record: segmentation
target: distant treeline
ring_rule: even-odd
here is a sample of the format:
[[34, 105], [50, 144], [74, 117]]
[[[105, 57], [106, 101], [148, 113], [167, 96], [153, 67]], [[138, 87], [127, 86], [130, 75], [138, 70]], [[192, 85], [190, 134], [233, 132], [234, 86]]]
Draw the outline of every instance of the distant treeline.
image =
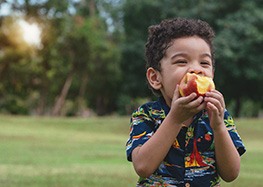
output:
[[[0, 1], [0, 113], [35, 115], [64, 115], [71, 116], [106, 115], [114, 113], [127, 115], [140, 104], [153, 96], [147, 87], [145, 77], [144, 46], [147, 39], [148, 27], [159, 22], [164, 19], [174, 17], [187, 17], [205, 20], [213, 27], [216, 33], [215, 45], [216, 49], [216, 66], [215, 79], [216, 87], [223, 93], [228, 106], [235, 116], [258, 116], [260, 111], [263, 107], [263, 52], [263, 5], [261, 0], [242, 1], [238, 0], [211, 1], [207, 0], [162, 0], [98, 0], [47, 0], [43, 1]], [[23, 33], [18, 23], [18, 19], [23, 19], [29, 23], [36, 23], [41, 31], [41, 43], [37, 45], [28, 44], [22, 37]], [[1, 14], [3, 7], [9, 7], [9, 13]]]

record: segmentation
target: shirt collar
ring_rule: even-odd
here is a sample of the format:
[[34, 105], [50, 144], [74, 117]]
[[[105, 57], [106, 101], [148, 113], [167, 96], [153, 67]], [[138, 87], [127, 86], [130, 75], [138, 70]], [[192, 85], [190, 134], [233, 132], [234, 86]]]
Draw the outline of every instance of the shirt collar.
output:
[[160, 105], [160, 106], [164, 111], [166, 116], [169, 112], [170, 111], [170, 107], [167, 105], [163, 96], [161, 96], [160, 98], [159, 96], [159, 100], [158, 98]]

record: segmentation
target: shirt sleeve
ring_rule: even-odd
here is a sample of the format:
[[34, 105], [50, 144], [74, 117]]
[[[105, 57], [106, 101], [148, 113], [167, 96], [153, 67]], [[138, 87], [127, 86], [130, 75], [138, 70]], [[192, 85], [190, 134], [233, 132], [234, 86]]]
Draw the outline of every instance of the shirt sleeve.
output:
[[128, 140], [126, 144], [126, 149], [127, 159], [128, 161], [132, 161], [132, 157], [131, 155], [133, 150], [138, 146], [142, 145], [153, 135], [154, 131], [154, 126], [153, 128], [154, 123], [152, 119], [148, 113], [149, 112], [147, 108], [148, 107], [143, 106], [134, 111], [133, 113], [130, 122], [130, 135]]
[[224, 116], [224, 122], [227, 128], [233, 142], [238, 151], [240, 156], [244, 154], [246, 151], [246, 149], [242, 141], [242, 140], [237, 131], [236, 126], [232, 117], [226, 109]]

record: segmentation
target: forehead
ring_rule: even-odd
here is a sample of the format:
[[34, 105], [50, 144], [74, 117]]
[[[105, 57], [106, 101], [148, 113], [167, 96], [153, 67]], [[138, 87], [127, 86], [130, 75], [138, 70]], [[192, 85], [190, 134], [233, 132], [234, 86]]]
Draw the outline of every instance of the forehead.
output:
[[179, 52], [192, 54], [193, 53], [205, 53], [210, 55], [211, 57], [211, 49], [208, 43], [203, 39], [197, 36], [190, 36], [192, 37], [187, 37], [177, 38], [170, 41], [172, 42], [169, 43], [165, 52], [165, 56], [170, 55], [171, 55], [171, 53]]

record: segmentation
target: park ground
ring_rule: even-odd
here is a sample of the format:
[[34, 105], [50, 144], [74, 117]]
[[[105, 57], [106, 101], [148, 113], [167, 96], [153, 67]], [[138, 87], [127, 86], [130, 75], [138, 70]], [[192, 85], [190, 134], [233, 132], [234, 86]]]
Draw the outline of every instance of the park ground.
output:
[[[99, 187], [134, 187], [137, 179], [131, 163], [126, 160], [125, 149], [125, 144], [128, 137], [129, 129], [129, 117], [109, 116], [111, 117], [73, 118], [59, 118], [39, 117], [11, 116], [1, 115], [0, 126], [0, 185], [7, 187], [82, 187], [86, 186]], [[222, 187], [245, 187], [249, 186], [258, 187], [262, 186], [263, 170], [263, 149], [262, 145], [263, 139], [263, 119], [236, 119], [235, 121], [239, 132], [246, 146], [247, 151], [242, 157], [241, 171], [237, 180], [232, 183], [222, 183]]]

